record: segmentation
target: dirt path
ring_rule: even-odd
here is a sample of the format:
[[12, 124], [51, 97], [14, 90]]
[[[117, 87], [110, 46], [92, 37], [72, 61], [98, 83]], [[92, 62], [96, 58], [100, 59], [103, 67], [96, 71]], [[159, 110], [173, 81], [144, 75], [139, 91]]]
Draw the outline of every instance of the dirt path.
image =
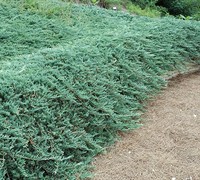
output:
[[123, 135], [122, 141], [118, 142], [113, 146], [108, 154], [99, 156], [94, 163], [96, 167], [94, 180], [200, 180], [200, 72], [186, 77], [176, 78], [167, 89], [158, 96], [155, 101], [152, 101], [149, 106], [148, 111], [145, 116], [145, 123], [143, 127], [131, 133]]

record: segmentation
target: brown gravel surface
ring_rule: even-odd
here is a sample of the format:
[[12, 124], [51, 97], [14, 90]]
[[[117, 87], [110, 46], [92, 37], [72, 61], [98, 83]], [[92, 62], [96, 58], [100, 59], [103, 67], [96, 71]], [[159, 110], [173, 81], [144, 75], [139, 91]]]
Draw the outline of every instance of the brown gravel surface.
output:
[[123, 134], [121, 140], [112, 147], [107, 154], [98, 156], [93, 163], [96, 167], [94, 171], [95, 176], [93, 180], [200, 180], [200, 73], [196, 73], [187, 76], [175, 78], [163, 92], [154, 100], [149, 103], [148, 110], [144, 117], [144, 126], [139, 129], [127, 134]]

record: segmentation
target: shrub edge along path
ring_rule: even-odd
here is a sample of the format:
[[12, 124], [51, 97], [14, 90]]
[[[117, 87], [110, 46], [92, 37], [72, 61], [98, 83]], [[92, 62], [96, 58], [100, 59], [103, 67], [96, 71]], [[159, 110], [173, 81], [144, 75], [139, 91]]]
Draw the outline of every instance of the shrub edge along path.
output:
[[116, 143], [107, 154], [97, 157], [93, 164], [96, 166], [95, 172], [95, 180], [107, 180], [111, 179], [120, 180], [128, 180], [137, 179], [141, 180], [152, 179], [178, 179], [190, 179], [195, 180], [200, 179], [200, 134], [199, 130], [200, 126], [200, 71], [194, 73], [196, 68], [191, 71], [193, 74], [179, 75], [173, 75], [171, 80], [167, 89], [163, 92], [154, 100], [149, 103], [148, 110], [144, 117], [145, 121], [145, 125], [138, 130], [122, 135], [122, 140]]

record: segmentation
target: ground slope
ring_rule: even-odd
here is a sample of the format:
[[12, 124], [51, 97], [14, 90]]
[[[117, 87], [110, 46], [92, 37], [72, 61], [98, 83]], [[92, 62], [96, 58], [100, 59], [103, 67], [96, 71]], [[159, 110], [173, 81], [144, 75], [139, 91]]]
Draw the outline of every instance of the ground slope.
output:
[[94, 157], [106, 147], [116, 140], [118, 132], [133, 129], [139, 127], [140, 115], [144, 110], [144, 102], [158, 92], [166, 83], [162, 75], [170, 71], [185, 69], [188, 64], [199, 64], [200, 50], [200, 22], [177, 20], [173, 18], [154, 19], [130, 15], [122, 12], [104, 10], [96, 7], [74, 5], [58, 0], [35, 0], [31, 1], [17, 0], [0, 0], [0, 138], [0, 179], [53, 179], [67, 179], [71, 180], [88, 177], [88, 166]]
[[96, 173], [95, 180], [108, 180], [112, 179], [119, 180], [135, 180], [133, 179], [144, 180], [149, 179], [156, 180], [183, 179], [197, 180], [200, 179], [200, 131], [199, 133], [200, 125], [200, 73], [177, 79], [154, 101], [149, 104], [148, 112], [144, 117], [145, 121], [145, 125], [140, 129], [131, 133], [124, 135], [121, 141], [116, 143], [108, 154], [98, 157], [94, 163], [96, 166], [95, 175]]

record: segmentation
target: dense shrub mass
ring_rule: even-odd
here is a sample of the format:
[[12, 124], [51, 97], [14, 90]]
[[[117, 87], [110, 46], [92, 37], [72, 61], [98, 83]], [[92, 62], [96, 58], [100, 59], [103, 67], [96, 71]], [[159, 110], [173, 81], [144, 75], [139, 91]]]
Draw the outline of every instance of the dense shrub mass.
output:
[[[40, 4], [30, 7], [15, 4], [10, 5], [4, 1], [0, 1], [0, 78], [0, 179], [71, 179], [69, 180], [88, 177], [87, 168], [93, 157], [114, 141], [118, 132], [139, 127], [139, 117], [142, 112], [145, 100], [152, 96], [166, 83], [161, 76], [168, 71], [184, 68], [189, 63], [199, 63], [200, 51], [200, 22], [176, 20], [171, 18], [155, 19], [133, 16], [123, 13], [104, 10], [96, 7], [74, 6], [58, 1], [53, 1], [52, 5], [42, 11]], [[63, 12], [58, 11], [59, 6]]]

